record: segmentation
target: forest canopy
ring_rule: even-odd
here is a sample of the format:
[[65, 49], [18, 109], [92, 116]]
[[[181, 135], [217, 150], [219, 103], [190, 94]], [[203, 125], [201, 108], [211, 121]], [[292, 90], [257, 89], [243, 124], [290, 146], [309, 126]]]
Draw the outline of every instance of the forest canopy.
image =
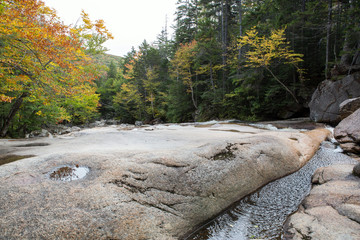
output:
[[[155, 117], [165, 121], [176, 122], [231, 118], [246, 120], [273, 119], [308, 115], [308, 103], [317, 85], [326, 78], [333, 80], [347, 74], [352, 62], [359, 53], [360, 1], [310, 0], [223, 0], [219, 1], [203, 0], [178, 0], [176, 16], [175, 33], [172, 39], [168, 37], [165, 27], [154, 44], [150, 44], [145, 41], [139, 48], [128, 53], [121, 62], [110, 66], [112, 73], [98, 80], [102, 116], [128, 122], [139, 120], [151, 122]], [[330, 75], [333, 68], [342, 70], [338, 75]]]
[[169, 122], [201, 121], [212, 119], [230, 119], [249, 120], [274, 119], [308, 115], [308, 103], [315, 88], [324, 79], [334, 80], [351, 72], [354, 61], [359, 54], [360, 42], [360, 1], [346, 0], [223, 0], [219, 1], [203, 0], [178, 0], [173, 36], [169, 36], [165, 26], [154, 43], [143, 42], [137, 49], [133, 49], [121, 58], [111, 58], [103, 53], [107, 50], [101, 45], [112, 36], [101, 20], [92, 22], [86, 13], [82, 13], [82, 23], [76, 26], [64, 26], [52, 9], [45, 6], [42, 1], [2, 0], [1, 4], [0, 47], [1, 51], [0, 94], [2, 137], [9, 128], [12, 135], [20, 135], [47, 124], [60, 123], [82, 124], [97, 119], [116, 119], [125, 123], [133, 123], [138, 120], [151, 123], [159, 120]]

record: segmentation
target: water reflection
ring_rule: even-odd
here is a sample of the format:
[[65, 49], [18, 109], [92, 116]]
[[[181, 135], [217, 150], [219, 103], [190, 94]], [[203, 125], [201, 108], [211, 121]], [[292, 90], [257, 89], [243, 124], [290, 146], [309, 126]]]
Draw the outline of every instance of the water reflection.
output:
[[28, 158], [35, 157], [35, 155], [17, 155], [12, 154], [8, 155], [0, 155], [0, 166], [5, 164], [17, 161], [23, 159]]
[[232, 240], [253, 239], [283, 239], [283, 225], [289, 215], [296, 211], [301, 202], [309, 193], [311, 186], [311, 178], [316, 169], [320, 167], [338, 164], [356, 163], [356, 161], [345, 155], [326, 148], [321, 148], [305, 166], [297, 172], [268, 184], [255, 193], [244, 198], [236, 205], [211, 222], [201, 230], [186, 239], [201, 240], [209, 239], [213, 240], [226, 239]]
[[54, 180], [65, 181], [71, 181], [80, 179], [85, 177], [88, 172], [89, 172], [89, 168], [85, 167], [81, 167], [78, 165], [74, 165], [76, 166], [63, 166], [56, 169], [51, 173], [49, 175], [50, 179]]

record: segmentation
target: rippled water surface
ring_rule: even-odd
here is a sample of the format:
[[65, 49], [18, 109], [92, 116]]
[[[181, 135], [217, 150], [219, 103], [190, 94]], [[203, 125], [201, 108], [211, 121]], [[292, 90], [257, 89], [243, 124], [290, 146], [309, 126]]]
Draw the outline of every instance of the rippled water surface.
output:
[[233, 207], [217, 218], [208, 224], [201, 230], [186, 239], [203, 240], [205, 239], [218, 240], [228, 239], [237, 240], [257, 238], [268, 239], [282, 239], [283, 235], [283, 225], [289, 215], [295, 211], [311, 189], [311, 178], [316, 169], [320, 167], [338, 164], [357, 163], [352, 158], [328, 148], [321, 148], [305, 166], [297, 172], [268, 184], [253, 194], [246, 197]]

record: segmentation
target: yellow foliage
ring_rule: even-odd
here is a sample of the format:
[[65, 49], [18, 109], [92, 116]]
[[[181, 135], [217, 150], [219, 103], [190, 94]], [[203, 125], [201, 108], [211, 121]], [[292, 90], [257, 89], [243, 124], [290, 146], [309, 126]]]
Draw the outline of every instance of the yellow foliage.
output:
[[242, 37], [238, 39], [238, 47], [240, 48], [247, 45], [251, 49], [246, 53], [247, 61], [247, 66], [252, 67], [261, 66], [268, 67], [274, 59], [283, 59], [285, 64], [291, 64], [297, 67], [298, 63], [303, 61], [302, 59], [303, 55], [295, 53], [290, 49], [289, 44], [284, 36], [285, 28], [277, 30], [273, 30], [268, 38], [264, 36], [259, 36], [255, 26], [253, 27]]
[[[82, 12], [83, 25], [78, 28], [64, 25], [54, 10], [46, 6], [42, 0], [2, 0], [4, 8], [0, 15], [0, 31], [1, 45], [0, 68], [0, 102], [10, 102], [19, 96], [26, 96], [26, 103], [31, 104], [43, 102], [50, 106], [66, 99], [73, 99], [85, 109], [90, 107], [86, 104], [90, 103], [96, 107], [90, 106], [95, 112], [98, 98], [96, 94], [94, 81], [99, 73], [94, 65], [94, 61], [87, 53], [84, 39], [89, 38], [95, 35], [101, 37], [100, 43], [112, 37], [111, 33], [107, 30], [103, 21], [99, 20], [93, 23], [86, 12]], [[60, 113], [61, 119], [71, 119], [64, 107]], [[45, 114], [45, 112], [37, 111], [37, 115]], [[92, 99], [87, 101], [83, 99]]]
[[300, 79], [302, 79], [303, 70], [298, 67], [298, 64], [303, 61], [302, 59], [303, 55], [295, 53], [290, 49], [289, 43], [284, 36], [285, 28], [277, 30], [272, 31], [269, 37], [261, 36], [260, 37], [255, 27], [253, 27], [242, 37], [238, 39], [238, 47], [241, 48], [248, 45], [249, 49], [246, 54], [247, 60], [247, 67], [264, 67], [268, 71], [269, 71], [274, 78], [278, 82], [292, 95], [296, 102], [298, 102], [293, 92], [276, 77], [269, 67], [273, 60], [278, 59], [282, 60], [285, 64], [289, 64], [294, 66], [297, 70], [300, 76]]
[[174, 78], [182, 80], [185, 85], [187, 86], [189, 91], [193, 91], [190, 89], [193, 87], [192, 76], [191, 67], [194, 60], [193, 57], [196, 55], [195, 50], [197, 46], [197, 42], [195, 40], [191, 42], [184, 44], [180, 44], [180, 47], [175, 54], [174, 58], [171, 61], [172, 67], [171, 76]]

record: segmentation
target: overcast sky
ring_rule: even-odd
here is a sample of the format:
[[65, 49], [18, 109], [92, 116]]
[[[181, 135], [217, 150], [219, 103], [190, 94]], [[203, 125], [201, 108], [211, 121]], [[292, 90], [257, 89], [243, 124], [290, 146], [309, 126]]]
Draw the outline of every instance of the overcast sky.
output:
[[157, 35], [160, 34], [165, 25], [166, 19], [166, 15], [168, 20], [168, 31], [172, 33], [172, 28], [175, 10], [176, 10], [176, 0], [44, 0], [46, 5], [57, 10], [57, 15], [63, 20], [65, 24], [74, 24], [79, 19], [82, 8], [88, 14], [92, 20], [103, 19], [107, 27], [113, 35], [115, 39], [104, 43], [109, 50], [107, 53], [115, 55], [122, 56], [131, 50], [132, 45], [136, 48], [146, 39], [150, 43], [156, 40]]

